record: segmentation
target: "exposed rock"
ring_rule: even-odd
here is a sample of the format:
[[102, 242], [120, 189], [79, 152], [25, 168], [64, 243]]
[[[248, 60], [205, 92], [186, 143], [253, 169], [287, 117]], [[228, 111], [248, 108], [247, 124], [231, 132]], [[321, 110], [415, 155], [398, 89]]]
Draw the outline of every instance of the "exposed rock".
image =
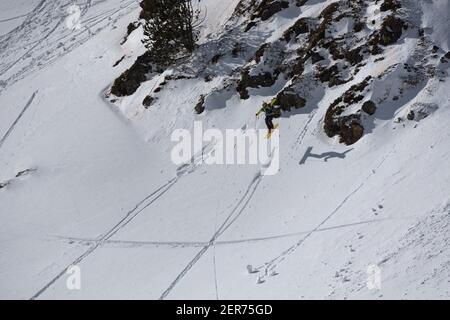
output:
[[379, 43], [386, 46], [395, 43], [401, 36], [405, 25], [403, 20], [397, 17], [390, 15], [383, 21], [380, 31], [379, 36], [380, 36]]
[[155, 100], [155, 98], [150, 95], [147, 95], [144, 99], [142, 103], [146, 108], [150, 107]]
[[283, 91], [278, 94], [277, 97], [277, 102], [280, 106], [283, 111], [290, 111], [292, 107], [296, 109], [304, 107], [306, 103], [306, 100], [297, 94], [293, 92], [283, 90]]
[[141, 56], [137, 58], [136, 62], [118, 78], [115, 80], [111, 89], [111, 93], [118, 97], [124, 96], [128, 96], [136, 92], [139, 87], [141, 83], [147, 80], [147, 74], [153, 70], [152, 63], [149, 52], [147, 52]]
[[428, 103], [417, 102], [412, 105], [408, 114], [407, 115], [407, 119], [412, 121], [413, 120], [418, 122], [426, 118], [438, 109], [438, 104]]
[[265, 44], [261, 45], [255, 53], [255, 59], [256, 63], [259, 63], [265, 52], [265, 51], [269, 46], [269, 44], [267, 43], [263, 43]]
[[350, 119], [349, 121], [344, 121], [341, 125], [340, 143], [344, 143], [347, 145], [351, 145], [357, 142], [363, 136], [364, 132], [364, 128], [358, 121], [354, 119]]
[[298, 57], [295, 61], [292, 67], [292, 71], [290, 74], [291, 77], [296, 76], [298, 77], [302, 75], [304, 71], [304, 62], [306, 62], [302, 59], [304, 58]]
[[248, 99], [249, 97], [247, 88], [251, 88], [268, 87], [272, 86], [276, 82], [276, 77], [273, 77], [271, 73], [267, 72], [261, 73], [257, 75], [250, 75], [249, 69], [242, 72], [242, 76], [236, 88], [240, 95], [241, 99]]
[[352, 86], [340, 97], [335, 100], [329, 107], [325, 115], [324, 122], [324, 130], [329, 137], [340, 136], [340, 141], [348, 145], [353, 144], [361, 138], [364, 132], [364, 129], [360, 121], [360, 115], [359, 113], [342, 116], [342, 114], [347, 107], [364, 99], [364, 95], [356, 93], [363, 91], [368, 85], [372, 77], [369, 76], [361, 82]]
[[232, 55], [234, 58], [238, 57], [239, 54], [242, 50], [240, 43], [235, 43], [233, 48], [232, 51]]
[[359, 63], [363, 60], [363, 56], [360, 54], [361, 50], [361, 47], [358, 47], [358, 48], [348, 51], [345, 53], [345, 57], [348, 62], [352, 65], [355, 65]]
[[382, 53], [384, 51], [376, 44], [375, 43], [372, 47], [372, 49], [370, 51], [371, 54], [374, 55], [378, 55]]
[[339, 135], [340, 137], [340, 142], [349, 145], [353, 144], [359, 140], [363, 135], [364, 129], [360, 122], [360, 117], [358, 114], [339, 117], [342, 113], [344, 109], [344, 106], [340, 105], [343, 99], [339, 98], [332, 103], [325, 116], [324, 127], [325, 132], [330, 138]]
[[299, 7], [303, 6], [308, 0], [296, 0], [296, 6]]
[[224, 55], [219, 53], [219, 54], [214, 55], [211, 60], [212, 65], [213, 64], [217, 64], [217, 63]]
[[320, 17], [326, 20], [330, 20], [335, 12], [339, 9], [339, 4], [338, 2], [334, 2], [326, 7], [321, 13], [319, 17]]
[[394, 0], [386, 0], [381, 4], [380, 9], [380, 11], [383, 12], [391, 10], [394, 11], [400, 8], [401, 8], [401, 4], [398, 1]]
[[291, 39], [296, 37], [301, 34], [307, 33], [310, 31], [309, 26], [308, 19], [306, 18], [301, 18], [296, 21], [294, 25], [284, 32], [283, 37], [284, 40], [288, 42], [292, 40]]
[[128, 36], [141, 25], [140, 24], [139, 22], [133, 22], [131, 23], [127, 26], [127, 36]]
[[123, 56], [113, 64], [113, 67], [116, 67], [117, 66], [124, 60], [126, 56], [125, 55]]
[[364, 23], [366, 22], [359, 21], [355, 23], [353, 31], [356, 32], [356, 33], [361, 31], [364, 30], [366, 24]]
[[352, 80], [352, 78], [351, 78], [347, 80], [340, 79], [338, 76], [332, 76], [329, 81], [328, 85], [330, 88], [334, 86], [340, 85]]
[[330, 138], [335, 136], [335, 135], [339, 134], [340, 130], [340, 128], [339, 124], [337, 120], [338, 116], [343, 113], [344, 107], [345, 106], [340, 105], [342, 102], [342, 97], [339, 97], [331, 104], [327, 110], [327, 111], [324, 118], [324, 129], [326, 133]]
[[123, 44], [127, 41], [130, 34], [140, 26], [140, 22], [131, 22], [127, 27], [127, 32], [125, 36], [121, 42], [121, 44]]
[[152, 10], [154, 7], [153, 2], [156, 0], [142, 0], [140, 3], [140, 8], [141, 6], [142, 10], [139, 17], [141, 19], [147, 20], [151, 19], [153, 13]]
[[258, 24], [254, 21], [250, 21], [252, 22], [249, 22], [244, 30], [244, 32], [247, 32], [252, 28]]
[[238, 17], [243, 15], [248, 12], [251, 8], [252, 5], [254, 5], [254, 0], [240, 0], [235, 9], [232, 15], [232, 17]]
[[362, 110], [369, 115], [373, 115], [376, 111], [377, 108], [375, 103], [373, 101], [369, 100], [365, 102], [364, 102], [362, 106]]
[[190, 76], [189, 76], [181, 74], [177, 74], [175, 75], [166, 75], [165, 77], [165, 81], [180, 80], [187, 79], [191, 79], [196, 77]]
[[263, 0], [257, 10], [257, 15], [256, 13], [255, 17], [258, 17], [263, 21], [267, 20], [280, 11], [289, 7], [289, 2], [287, 1], [277, 1]]
[[334, 64], [334, 65], [319, 72], [318, 77], [321, 82], [326, 82], [330, 81], [331, 78], [339, 73], [339, 70], [336, 64]]
[[321, 13], [319, 17], [323, 19], [319, 26], [309, 34], [308, 41], [309, 43], [307, 49], [306, 47], [306, 52], [311, 51], [320, 41], [324, 39], [326, 34], [326, 30], [332, 19], [333, 15], [339, 8], [339, 2], [335, 2], [327, 6]]
[[197, 114], [202, 114], [205, 109], [205, 96], [202, 94], [199, 98], [199, 99], [194, 109]]
[[322, 45], [324, 46], [323, 47], [328, 49], [334, 60], [344, 59], [345, 57], [342, 46], [339, 44], [333, 39], [330, 40], [332, 41], [328, 41]]
[[310, 55], [311, 59], [311, 63], [314, 64], [315, 64], [320, 61], [324, 60], [326, 58], [322, 57], [319, 53], [313, 51]]
[[349, 88], [349, 91], [354, 91], [361, 92], [367, 87], [369, 83], [372, 79], [372, 76], [369, 75], [362, 81], [361, 82], [354, 85]]
[[354, 91], [349, 90], [345, 92], [343, 96], [343, 102], [349, 104], [357, 103], [358, 102], [364, 99], [364, 96], [360, 95], [356, 95]]
[[325, 19], [318, 27], [309, 34], [308, 39], [309, 45], [308, 43], [307, 51], [310, 50], [316, 46], [319, 41], [325, 38], [327, 23]]

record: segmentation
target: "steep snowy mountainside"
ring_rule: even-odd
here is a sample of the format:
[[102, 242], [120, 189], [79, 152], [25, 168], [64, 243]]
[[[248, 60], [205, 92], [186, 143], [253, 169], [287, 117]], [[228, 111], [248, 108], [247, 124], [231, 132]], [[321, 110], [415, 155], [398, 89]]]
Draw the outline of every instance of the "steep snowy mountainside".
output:
[[[413, 1], [257, 0], [201, 0], [203, 18], [198, 45], [192, 55], [161, 71], [147, 59], [142, 40], [142, 26], [138, 26], [141, 9], [137, 0], [37, 1], [7, 1], [1, 3], [7, 10], [0, 17], [0, 291], [0, 298], [41, 299], [123, 298], [180, 299], [316, 298], [320, 299], [449, 298], [450, 282], [450, 152], [449, 37], [448, 2], [444, 0]], [[279, 172], [272, 176], [261, 175], [262, 165], [208, 165], [204, 162], [219, 145], [219, 141], [208, 143], [186, 163], [178, 166], [171, 161], [171, 134], [178, 129], [193, 130], [195, 121], [201, 121], [203, 129], [263, 129], [265, 120], [254, 116], [264, 102], [276, 97], [279, 107]], [[81, 290], [69, 290], [67, 269], [74, 264], [81, 269]], [[67, 28], [67, 9], [75, 3], [81, 11], [80, 30]], [[373, 269], [381, 279], [370, 286]]]

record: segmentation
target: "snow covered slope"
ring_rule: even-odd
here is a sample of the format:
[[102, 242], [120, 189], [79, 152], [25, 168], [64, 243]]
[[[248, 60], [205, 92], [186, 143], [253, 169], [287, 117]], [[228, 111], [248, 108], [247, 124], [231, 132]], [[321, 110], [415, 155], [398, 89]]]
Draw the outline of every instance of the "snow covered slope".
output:
[[[326, 37], [343, 38], [352, 49], [370, 38], [392, 11], [381, 11], [382, 1], [359, 1], [354, 12], [348, 1], [317, 0], [295, 1], [266, 19], [256, 18], [252, 27], [248, 28], [252, 8], [246, 0], [202, 1], [207, 16], [200, 30], [199, 46], [190, 59], [160, 74], [151, 74], [133, 95], [119, 98], [108, 95], [112, 82], [145, 51], [140, 42], [142, 28], [136, 30], [123, 42], [128, 24], [138, 18], [140, 11], [138, 0], [34, 1], [1, 0], [0, 13], [0, 298], [77, 299], [89, 298], [208, 299], [284, 298], [353, 299], [450, 298], [450, 91], [446, 53], [449, 49], [449, 6], [447, 0], [403, 1], [395, 14], [408, 24], [396, 42], [385, 46], [380, 54], [367, 53], [354, 65], [339, 58], [339, 52], [314, 44], [313, 50], [324, 58], [316, 64], [309, 58], [302, 61], [302, 72], [289, 74], [316, 29], [328, 18], [323, 11], [335, 2], [341, 5], [324, 25]], [[302, 93], [306, 106], [286, 112], [275, 122], [280, 123], [280, 172], [273, 176], [263, 176], [257, 165], [205, 165], [199, 161], [201, 154], [186, 166], [177, 166], [170, 160], [172, 131], [181, 128], [192, 129], [194, 121], [202, 120], [204, 128], [264, 128], [264, 120], [254, 118], [261, 104], [287, 89]], [[357, 116], [365, 134], [351, 146], [339, 143], [339, 134], [329, 139], [323, 128], [331, 104], [370, 75], [371, 79], [362, 92], [363, 100], [348, 104], [339, 116]], [[247, 88], [248, 99], [235, 90], [247, 69], [250, 76], [272, 71], [282, 64], [286, 67], [269, 87]], [[81, 269], [81, 290], [68, 290], [66, 269], [73, 264]], [[81, 29], [67, 29], [67, 9], [75, 3], [80, 7]], [[335, 85], [320, 81], [314, 76], [335, 63], [342, 78], [335, 78]], [[282, 37], [302, 17], [308, 20], [308, 33], [299, 33], [288, 41]], [[374, 115], [359, 112], [362, 104], [371, 99], [378, 105]], [[380, 287], [367, 286], [374, 266], [381, 277]], [[196, 114], [194, 108], [202, 94], [206, 97], [204, 113]], [[157, 98], [149, 108], [141, 103], [147, 95]], [[269, 44], [257, 63], [255, 54], [265, 43]], [[365, 21], [360, 32], [353, 32], [356, 22]], [[350, 15], [336, 18], [347, 9]]]

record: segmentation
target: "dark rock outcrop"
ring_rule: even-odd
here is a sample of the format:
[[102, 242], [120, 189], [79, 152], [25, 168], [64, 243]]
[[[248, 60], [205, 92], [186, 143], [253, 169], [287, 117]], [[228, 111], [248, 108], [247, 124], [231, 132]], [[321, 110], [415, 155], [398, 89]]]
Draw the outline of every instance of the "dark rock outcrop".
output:
[[373, 77], [369, 76], [361, 82], [352, 86], [340, 97], [335, 100], [329, 107], [325, 115], [324, 122], [324, 130], [329, 137], [333, 137], [339, 134], [340, 142], [349, 145], [358, 141], [364, 135], [364, 128], [362, 125], [360, 120], [361, 116], [359, 112], [348, 115], [342, 115], [345, 110], [351, 105], [360, 102], [365, 96], [361, 94], [369, 84], [372, 78]]
[[310, 53], [311, 61], [312, 64], [316, 64], [316, 63], [325, 59], [324, 57], [323, 57], [318, 53], [314, 51]]
[[276, 79], [270, 72], [266, 72], [255, 75], [250, 75], [249, 70], [243, 70], [241, 79], [238, 83], [237, 88], [236, 88], [240, 95], [241, 99], [248, 99], [249, 97], [247, 88], [251, 88], [268, 87], [272, 86], [275, 83]]
[[397, 17], [390, 15], [383, 21], [380, 31], [379, 36], [379, 43], [386, 46], [394, 43], [398, 41], [402, 34], [405, 25], [403, 20]]
[[360, 139], [361, 139], [364, 133], [364, 129], [357, 119], [344, 119], [341, 124], [341, 130], [340, 141], [341, 143], [345, 143], [347, 145], [351, 145], [355, 143]]
[[398, 1], [394, 0], [386, 0], [381, 4], [380, 9], [380, 11], [383, 12], [391, 10], [394, 11], [400, 8], [401, 8], [401, 4]]
[[255, 59], [256, 63], [258, 63], [260, 62], [262, 57], [263, 57], [266, 50], [269, 46], [269, 44], [267, 43], [263, 43], [265, 44], [261, 45], [255, 53]]
[[320, 81], [323, 82], [329, 82], [331, 78], [338, 75], [339, 74], [339, 70], [337, 65], [335, 64], [330, 67], [322, 70], [319, 72], [317, 76]]
[[199, 98], [199, 99], [194, 109], [197, 114], [202, 114], [205, 109], [205, 96], [202, 94]]
[[144, 99], [142, 103], [146, 108], [150, 107], [155, 100], [155, 98], [150, 95], [147, 95]]
[[151, 58], [148, 52], [137, 58], [136, 62], [127, 70], [115, 80], [111, 89], [111, 93], [117, 97], [128, 96], [136, 92], [139, 87], [141, 83], [147, 80], [147, 74], [153, 70]]
[[267, 20], [280, 11], [289, 7], [289, 2], [287, 1], [272, 1], [268, 0], [270, 1], [263, 1], [259, 7], [258, 12], [256, 16], [260, 18], [263, 21]]
[[356, 22], [354, 26], [353, 31], [356, 32], [356, 33], [361, 31], [364, 30], [364, 29], [366, 25], [364, 22], [360, 21]]
[[365, 102], [364, 102], [362, 106], [362, 110], [369, 115], [373, 115], [376, 111], [377, 108], [375, 103], [373, 101], [369, 100]]
[[306, 103], [306, 100], [294, 92], [284, 90], [278, 94], [277, 97], [277, 102], [280, 106], [280, 108], [284, 111], [290, 111], [292, 107], [296, 109], [304, 107]]
[[355, 65], [359, 63], [363, 60], [363, 55], [359, 52], [361, 52], [361, 47], [358, 47], [358, 48], [348, 51], [345, 53], [345, 57], [348, 62], [352, 65]]
[[287, 42], [291, 41], [291, 39], [296, 37], [301, 34], [307, 33], [310, 31], [309, 26], [308, 19], [306, 18], [299, 18], [295, 23], [295, 24], [285, 31], [282, 38]]

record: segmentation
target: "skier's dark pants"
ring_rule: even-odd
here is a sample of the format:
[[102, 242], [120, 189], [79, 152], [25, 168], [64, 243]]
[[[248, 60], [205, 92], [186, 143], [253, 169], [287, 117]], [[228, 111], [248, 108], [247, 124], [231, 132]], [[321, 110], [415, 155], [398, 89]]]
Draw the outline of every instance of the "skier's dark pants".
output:
[[272, 123], [273, 117], [269, 116], [266, 116], [265, 121], [266, 125], [269, 130], [273, 130], [274, 128], [273, 121]]

